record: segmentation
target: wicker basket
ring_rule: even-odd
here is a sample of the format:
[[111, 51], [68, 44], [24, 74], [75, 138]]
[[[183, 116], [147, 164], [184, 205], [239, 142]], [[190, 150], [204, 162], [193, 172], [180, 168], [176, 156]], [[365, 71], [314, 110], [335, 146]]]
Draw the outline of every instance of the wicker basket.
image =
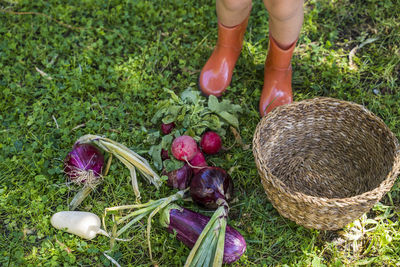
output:
[[326, 230], [333, 230], [341, 228], [359, 217], [366, 212], [390, 190], [399, 173], [400, 167], [400, 158], [399, 145], [397, 139], [384, 122], [361, 105], [330, 98], [316, 98], [278, 107], [267, 115], [262, 118], [256, 129], [253, 141], [253, 151], [259, 174], [265, 191], [270, 201], [282, 216], [286, 217], [305, 227]]

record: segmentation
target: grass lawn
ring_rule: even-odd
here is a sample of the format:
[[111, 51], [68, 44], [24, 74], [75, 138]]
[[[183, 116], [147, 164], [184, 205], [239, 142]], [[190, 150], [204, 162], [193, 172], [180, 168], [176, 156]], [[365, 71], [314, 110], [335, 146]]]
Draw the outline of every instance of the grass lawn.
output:
[[[173, 90], [178, 95], [188, 88], [196, 89], [199, 72], [210, 54], [216, 41], [215, 1], [176, 1], [110, 0], [58, 1], [0, 0], [0, 266], [111, 266], [111, 262], [102, 254], [111, 246], [107, 237], [99, 236], [91, 241], [54, 229], [48, 220], [57, 211], [67, 210], [69, 202], [78, 189], [66, 184], [62, 162], [76, 140], [84, 134], [100, 134], [124, 144], [148, 159], [154, 133], [159, 131], [159, 125], [151, 122], [159, 103], [171, 97], [165, 89]], [[394, 0], [336, 0], [324, 1], [306, 0], [304, 25], [293, 58], [293, 84], [295, 101], [320, 96], [328, 96], [362, 104], [383, 119], [396, 136], [400, 138], [400, 4]], [[234, 266], [324, 266], [363, 265], [392, 266], [400, 264], [400, 182], [396, 183], [390, 192], [367, 214], [339, 231], [320, 231], [306, 229], [280, 216], [267, 199], [260, 182], [251, 150], [235, 145], [235, 136], [227, 129], [223, 142], [230, 150], [207, 159], [209, 163], [231, 170], [236, 189], [236, 200], [231, 207], [229, 223], [243, 234], [248, 244], [247, 251]], [[223, 98], [241, 106], [243, 111], [239, 116], [239, 132], [244, 143], [251, 144], [255, 127], [259, 121], [258, 102], [263, 81], [263, 67], [267, 50], [268, 16], [261, 1], [254, 2], [242, 52], [237, 64], [231, 85]], [[101, 215], [106, 207], [134, 203], [135, 197], [130, 185], [128, 169], [115, 160], [103, 184], [82, 203], [80, 209]], [[160, 266], [179, 266], [183, 264], [190, 250], [159, 226], [155, 217], [151, 239], [154, 256]], [[117, 242], [110, 255], [122, 265], [151, 266], [146, 241], [144, 222], [130, 230], [127, 236], [134, 236], [131, 242]], [[159, 191], [138, 176], [143, 201], [168, 196], [175, 191], [163, 186]], [[190, 203], [179, 203], [208, 215], [212, 214]]]

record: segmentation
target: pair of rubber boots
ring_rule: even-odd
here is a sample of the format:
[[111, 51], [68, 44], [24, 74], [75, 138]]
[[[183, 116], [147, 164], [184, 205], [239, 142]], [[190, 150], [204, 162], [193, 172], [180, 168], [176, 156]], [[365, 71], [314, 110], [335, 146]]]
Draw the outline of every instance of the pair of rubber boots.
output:
[[[233, 70], [242, 48], [244, 34], [248, 23], [248, 17], [240, 24], [233, 27], [226, 27], [218, 22], [218, 42], [212, 54], [206, 63], [201, 72], [199, 79], [199, 88], [206, 96], [210, 95], [221, 96], [229, 85], [231, 81]], [[296, 41], [287, 49], [281, 49], [271, 35], [269, 41], [269, 47], [264, 70], [264, 83], [259, 104], [259, 111], [261, 116], [263, 116], [278, 106], [290, 103], [293, 101], [291, 84], [292, 76], [291, 60]]]

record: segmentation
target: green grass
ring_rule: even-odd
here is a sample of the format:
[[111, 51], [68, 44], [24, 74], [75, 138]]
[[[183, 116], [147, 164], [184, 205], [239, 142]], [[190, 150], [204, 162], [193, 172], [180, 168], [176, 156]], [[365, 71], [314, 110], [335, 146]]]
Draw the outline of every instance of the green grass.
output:
[[[199, 72], [211, 52], [216, 40], [216, 21], [214, 1], [156, 1], [116, 0], [54, 1], [2, 0], [0, 4], [0, 177], [0, 266], [89, 266], [111, 266], [102, 253], [109, 248], [109, 240], [101, 235], [90, 242], [57, 230], [49, 224], [50, 215], [65, 209], [76, 188], [66, 186], [61, 163], [77, 138], [87, 133], [102, 134], [121, 143], [146, 156], [150, 146], [147, 140], [148, 133], [159, 129], [149, 121], [156, 111], [156, 104], [168, 96], [162, 88], [172, 89], [178, 93], [189, 87], [196, 87]], [[295, 101], [324, 95], [362, 104], [383, 119], [396, 136], [400, 138], [400, 24], [399, 20], [400, 8], [397, 1], [355, 0], [311, 1], [306, 2], [304, 24], [293, 59], [293, 84]], [[226, 169], [236, 166], [232, 174], [236, 188], [237, 201], [231, 208], [229, 224], [239, 229], [248, 242], [248, 249], [236, 266], [294, 265], [299, 266], [385, 265], [391, 266], [400, 264], [400, 228], [399, 223], [400, 183], [396, 183], [389, 194], [366, 215], [339, 231], [308, 230], [280, 216], [267, 199], [261, 185], [251, 151], [236, 147], [209, 161]], [[267, 49], [268, 18], [261, 1], [255, 1], [242, 54], [238, 61], [230, 88], [224, 97], [243, 107], [244, 111], [240, 118], [240, 133], [245, 143], [250, 144], [258, 120], [258, 101], [263, 80], [263, 66]], [[115, 162], [103, 185], [83, 202], [82, 209], [101, 215], [105, 207], [130, 203], [134, 200], [127, 169]], [[161, 266], [180, 266], [190, 251], [154, 222], [152, 235], [153, 255]], [[143, 225], [129, 232], [135, 238], [130, 242], [118, 242], [111, 255], [123, 265], [150, 266]], [[158, 192], [139, 178], [139, 183], [144, 200], [166, 196], [174, 192], [165, 187]], [[234, 144], [234, 136], [229, 131], [224, 140], [228, 144]]]

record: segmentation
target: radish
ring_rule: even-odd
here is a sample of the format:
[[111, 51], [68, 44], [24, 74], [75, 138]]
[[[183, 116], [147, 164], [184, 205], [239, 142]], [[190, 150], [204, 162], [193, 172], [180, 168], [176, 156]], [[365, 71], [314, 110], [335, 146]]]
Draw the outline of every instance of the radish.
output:
[[169, 155], [168, 150], [162, 149], [161, 152], [161, 157], [162, 161], [167, 160], [165, 159], [170, 159]]
[[164, 135], [166, 135], [170, 133], [172, 133], [170, 132], [174, 129], [175, 125], [174, 122], [172, 122], [170, 123], [164, 124], [163, 122], [161, 125], [161, 130]]
[[193, 170], [194, 174], [198, 173], [202, 168], [208, 166], [207, 162], [206, 161], [203, 153], [199, 150], [197, 154], [193, 157], [193, 159], [189, 161], [190, 164]]
[[207, 154], [215, 154], [219, 152], [222, 146], [222, 142], [220, 137], [217, 133], [212, 131], [207, 131], [202, 137], [200, 142], [200, 146], [203, 152]]
[[54, 214], [51, 218], [51, 223], [53, 227], [60, 230], [64, 230], [69, 233], [74, 234], [85, 239], [91, 240], [98, 234], [109, 236], [104, 230], [100, 229], [101, 223], [100, 218], [96, 215], [92, 213], [88, 212], [76, 211], [62, 211]]
[[171, 150], [174, 157], [179, 160], [184, 161], [190, 161], [195, 156], [198, 151], [197, 143], [196, 142], [191, 136], [183, 135], [174, 139], [171, 146]]

